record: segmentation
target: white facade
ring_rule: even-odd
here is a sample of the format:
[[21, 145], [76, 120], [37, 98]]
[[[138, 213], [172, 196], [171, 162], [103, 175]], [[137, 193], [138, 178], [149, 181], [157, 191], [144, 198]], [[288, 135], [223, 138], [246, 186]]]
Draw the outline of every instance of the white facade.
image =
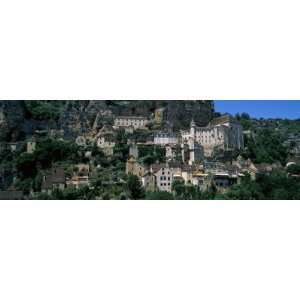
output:
[[173, 178], [173, 174], [172, 170], [168, 167], [167, 166], [163, 166], [155, 173], [156, 179], [156, 185], [158, 189], [158, 190], [163, 191], [171, 192], [172, 188]]
[[212, 124], [206, 127], [197, 127], [193, 121], [191, 125], [190, 131], [182, 131], [181, 136], [183, 141], [188, 142], [191, 137], [195, 142], [196, 142], [203, 146], [205, 156], [211, 156], [212, 153], [215, 147], [218, 147], [225, 150], [234, 149], [241, 149], [244, 147], [243, 140], [243, 133], [242, 126], [238, 122], [234, 121], [228, 117], [223, 122]]
[[119, 127], [132, 127], [135, 129], [143, 129], [147, 125], [149, 121], [146, 118], [142, 117], [135, 117], [127, 116], [129, 117], [123, 116], [119, 116], [121, 117], [117, 117], [114, 121], [114, 126]]
[[97, 146], [100, 148], [112, 147], [112, 149], [115, 145], [115, 142], [113, 141], [112, 140], [110, 137], [100, 136], [97, 141]]
[[178, 143], [178, 137], [173, 133], [156, 133], [154, 137], [154, 144], [159, 145], [176, 144]]

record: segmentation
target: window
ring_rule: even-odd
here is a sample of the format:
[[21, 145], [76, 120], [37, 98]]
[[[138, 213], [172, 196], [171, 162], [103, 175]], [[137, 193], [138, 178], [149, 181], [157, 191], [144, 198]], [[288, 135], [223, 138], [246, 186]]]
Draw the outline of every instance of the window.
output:
[[170, 181], [170, 177], [168, 177], [168, 181]]
[[160, 180], [163, 180], [163, 176], [162, 177], [161, 175]]
[[170, 186], [170, 182], [169, 181], [168, 186]]

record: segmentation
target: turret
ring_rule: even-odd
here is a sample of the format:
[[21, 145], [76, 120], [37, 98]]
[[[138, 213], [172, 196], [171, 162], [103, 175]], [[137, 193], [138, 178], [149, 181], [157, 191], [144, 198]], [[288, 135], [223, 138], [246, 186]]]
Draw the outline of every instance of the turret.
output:
[[192, 119], [190, 126], [190, 130], [191, 136], [194, 140], [195, 137], [196, 125], [194, 121], [194, 119]]

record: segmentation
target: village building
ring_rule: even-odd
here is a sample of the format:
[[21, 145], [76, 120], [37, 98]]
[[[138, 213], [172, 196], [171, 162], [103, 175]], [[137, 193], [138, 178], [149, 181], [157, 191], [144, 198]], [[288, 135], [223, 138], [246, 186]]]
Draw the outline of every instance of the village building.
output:
[[240, 174], [249, 174], [252, 180], [255, 180], [258, 170], [254, 163], [249, 159], [246, 160], [244, 159], [240, 156], [238, 156], [237, 160], [232, 162], [232, 166], [238, 168]]
[[230, 115], [227, 115], [214, 119], [205, 127], [197, 127], [194, 121], [191, 122], [190, 131], [181, 131], [181, 137], [183, 142], [187, 142], [191, 138], [196, 142], [203, 146], [205, 156], [208, 157], [212, 156], [212, 154], [215, 148], [225, 150], [229, 150], [242, 149], [244, 146], [242, 125], [234, 119]]
[[74, 186], [75, 188], [79, 188], [85, 186], [89, 186], [90, 184], [90, 168], [89, 164], [79, 164], [75, 166], [75, 170], [71, 178], [67, 180], [67, 185], [70, 186]]
[[196, 163], [200, 163], [204, 158], [204, 151], [203, 147], [192, 138], [187, 138], [189, 139], [184, 142], [186, 143], [181, 144], [182, 154], [182, 159], [183, 163], [187, 163], [190, 165], [192, 165]]
[[180, 145], [172, 144], [167, 144], [165, 147], [166, 156], [166, 160], [168, 161], [172, 161], [177, 159], [177, 157], [181, 157], [181, 149]]
[[43, 177], [41, 189], [42, 192], [45, 193], [51, 194], [54, 190], [64, 190], [66, 185], [66, 176], [63, 168], [57, 167], [58, 168], [53, 168], [50, 172], [44, 175]]
[[178, 144], [179, 141], [177, 136], [175, 133], [169, 132], [159, 132], [154, 135], [154, 144], [157, 145], [163, 145], [163, 146], [167, 145]]
[[165, 191], [170, 192], [172, 191], [172, 184], [174, 179], [173, 177], [173, 173], [170, 167], [166, 164], [153, 164], [151, 167], [151, 171], [154, 175], [156, 179], [155, 181], [157, 189], [161, 191]]
[[119, 116], [115, 118], [114, 122], [114, 126], [118, 128], [121, 128], [132, 127], [135, 129], [145, 129], [147, 124], [149, 123], [149, 121], [148, 119], [144, 117], [132, 116]]
[[130, 174], [138, 176], [140, 178], [141, 178], [148, 172], [148, 168], [139, 163], [134, 157], [130, 157], [128, 161], [126, 163], [126, 174]]
[[115, 141], [115, 133], [112, 128], [113, 127], [107, 126], [103, 126], [96, 136], [96, 141], [97, 145], [104, 153], [104, 154], [109, 156], [113, 155], [113, 150], [116, 144]]

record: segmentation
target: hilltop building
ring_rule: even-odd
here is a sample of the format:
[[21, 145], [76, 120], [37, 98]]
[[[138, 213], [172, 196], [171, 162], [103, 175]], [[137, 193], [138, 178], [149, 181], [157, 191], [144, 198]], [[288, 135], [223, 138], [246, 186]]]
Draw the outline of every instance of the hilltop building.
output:
[[187, 142], [191, 139], [203, 146], [205, 156], [211, 156], [213, 152], [216, 148], [218, 149], [227, 150], [242, 149], [244, 146], [242, 125], [241, 127], [240, 123], [230, 116], [226, 115], [221, 117], [214, 119], [205, 127], [197, 127], [194, 121], [191, 122], [190, 129], [189, 131], [181, 131], [181, 137], [183, 142]]

